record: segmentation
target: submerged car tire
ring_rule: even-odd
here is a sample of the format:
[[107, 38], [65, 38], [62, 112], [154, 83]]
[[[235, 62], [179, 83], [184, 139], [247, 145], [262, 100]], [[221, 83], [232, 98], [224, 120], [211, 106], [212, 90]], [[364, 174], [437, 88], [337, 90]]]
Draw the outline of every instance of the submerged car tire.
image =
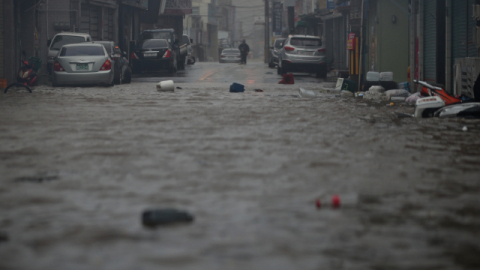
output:
[[124, 80], [123, 82], [128, 84], [131, 83], [132, 71], [129, 66], [128, 68], [127, 66], [127, 70], [126, 68], [124, 75]]
[[281, 71], [280, 75], [283, 75], [288, 73], [288, 69], [285, 63], [282, 63], [282, 67], [280, 69], [280, 73]]

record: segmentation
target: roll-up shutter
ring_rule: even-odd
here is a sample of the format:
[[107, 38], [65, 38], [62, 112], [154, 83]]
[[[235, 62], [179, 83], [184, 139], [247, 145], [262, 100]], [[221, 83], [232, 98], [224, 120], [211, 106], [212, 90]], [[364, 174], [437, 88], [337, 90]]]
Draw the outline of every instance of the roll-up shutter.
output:
[[437, 1], [435, 0], [426, 0], [424, 3], [424, 80], [431, 82], [436, 82], [437, 48], [437, 43], [436, 39], [437, 35], [436, 19]]
[[453, 59], [459, 58], [470, 57], [477, 57], [477, 50], [475, 44], [473, 40], [473, 35], [476, 22], [472, 19], [473, 5], [475, 4], [475, 0], [459, 0], [461, 1], [454, 0], [452, 7], [452, 55]]

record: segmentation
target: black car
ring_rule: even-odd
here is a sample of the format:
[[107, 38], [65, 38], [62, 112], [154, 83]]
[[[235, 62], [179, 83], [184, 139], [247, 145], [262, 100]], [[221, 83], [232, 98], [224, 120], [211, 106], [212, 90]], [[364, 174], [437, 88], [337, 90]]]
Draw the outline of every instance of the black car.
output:
[[114, 84], [130, 83], [131, 81], [132, 70], [129, 66], [129, 62], [125, 57], [127, 53], [122, 53], [119, 47], [112, 41], [95, 41], [92, 43], [102, 44], [105, 48], [113, 62], [114, 70]]
[[185, 64], [187, 57], [188, 51], [186, 46], [181, 45], [181, 36], [178, 36], [174, 29], [149, 29], [143, 31], [140, 35], [137, 41], [137, 47], [143, 40], [152, 39], [165, 39], [170, 45], [172, 50], [176, 51], [176, 57], [178, 69], [182, 70], [185, 68]]
[[274, 68], [277, 64], [278, 66], [278, 50], [282, 48], [283, 43], [285, 39], [286, 38], [276, 38], [272, 47], [270, 47], [270, 58], [269, 67], [272, 68]]
[[131, 58], [133, 73], [140, 73], [146, 70], [166, 70], [173, 75], [177, 70], [177, 54], [170, 44], [166, 39], [146, 39], [140, 41], [137, 43], [135, 52], [132, 52]]

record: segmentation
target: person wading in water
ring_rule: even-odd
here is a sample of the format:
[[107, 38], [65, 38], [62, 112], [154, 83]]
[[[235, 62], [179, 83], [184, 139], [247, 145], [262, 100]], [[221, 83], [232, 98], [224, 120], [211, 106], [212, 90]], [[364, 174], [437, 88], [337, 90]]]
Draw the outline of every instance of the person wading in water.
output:
[[239, 45], [238, 49], [240, 50], [241, 54], [241, 60], [240, 64], [246, 64], [247, 55], [248, 55], [250, 49], [249, 48], [248, 43], [247, 45], [245, 39], [243, 39], [241, 44]]

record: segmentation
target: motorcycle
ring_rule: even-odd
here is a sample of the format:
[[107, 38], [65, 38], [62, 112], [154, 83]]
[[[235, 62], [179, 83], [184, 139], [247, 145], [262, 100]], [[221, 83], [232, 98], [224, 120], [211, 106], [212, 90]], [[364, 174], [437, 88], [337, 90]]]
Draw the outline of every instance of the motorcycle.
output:
[[460, 98], [449, 95], [443, 88], [431, 85], [425, 82], [415, 80], [414, 82], [419, 84], [423, 87], [420, 93], [423, 97], [418, 99], [416, 102], [414, 117], [418, 118], [437, 117], [443, 118], [452, 117], [480, 118], [480, 102], [476, 102], [464, 101]]
[[[37, 71], [42, 67], [42, 62], [41, 58], [35, 57], [31, 57], [27, 60], [21, 59], [20, 58], [21, 66], [17, 74], [17, 82], [10, 84], [6, 89], [5, 87], [4, 94], [12, 87], [18, 86], [26, 88], [31, 94], [32, 92], [30, 87], [38, 85], [38, 78]], [[22, 50], [22, 55], [26, 58], [26, 52]]]

